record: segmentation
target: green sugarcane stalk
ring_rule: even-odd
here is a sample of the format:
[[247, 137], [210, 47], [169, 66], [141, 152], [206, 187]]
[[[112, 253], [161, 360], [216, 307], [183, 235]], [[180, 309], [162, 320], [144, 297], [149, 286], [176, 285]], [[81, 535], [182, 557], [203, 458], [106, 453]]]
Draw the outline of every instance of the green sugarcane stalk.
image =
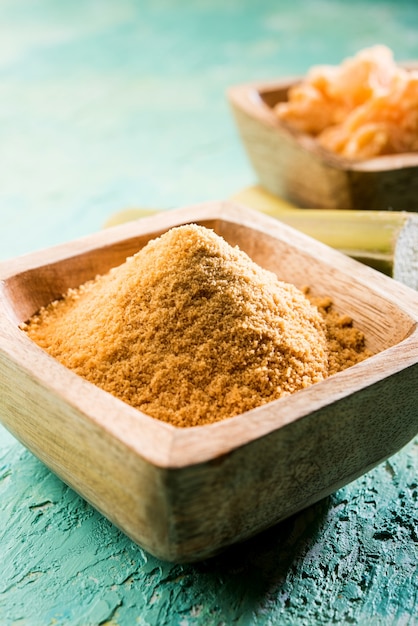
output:
[[[282, 199], [271, 194], [258, 186], [246, 188], [232, 196], [229, 200], [263, 212], [341, 252], [396, 279], [413, 288], [418, 290], [418, 213], [403, 211], [375, 211], [332, 209], [306, 209], [298, 208]], [[108, 227], [157, 213], [157, 209], [132, 208], [120, 211], [109, 218], [104, 225]]]

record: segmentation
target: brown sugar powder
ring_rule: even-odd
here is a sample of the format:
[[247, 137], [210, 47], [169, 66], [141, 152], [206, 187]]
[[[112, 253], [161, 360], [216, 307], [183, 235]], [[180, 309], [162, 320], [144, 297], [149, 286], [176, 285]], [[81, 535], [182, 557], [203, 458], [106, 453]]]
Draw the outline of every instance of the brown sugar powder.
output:
[[365, 346], [365, 336], [363, 332], [354, 327], [352, 318], [347, 315], [341, 315], [333, 309], [332, 299], [329, 297], [311, 297], [309, 294], [309, 289], [305, 288], [304, 292], [312, 303], [317, 307], [324, 320], [326, 326], [326, 330], [328, 354], [328, 376], [332, 375], [349, 367], [373, 355]]
[[261, 268], [237, 247], [233, 247], [209, 229], [194, 224], [175, 228], [150, 242], [122, 265], [68, 293], [33, 316], [23, 328], [33, 340], [64, 365], [89, 381], [152, 417], [183, 427], [205, 424], [233, 416], [304, 388], [368, 356], [362, 333], [352, 328], [351, 321], [332, 313], [330, 300], [313, 303], [293, 285], [279, 281], [274, 274]]

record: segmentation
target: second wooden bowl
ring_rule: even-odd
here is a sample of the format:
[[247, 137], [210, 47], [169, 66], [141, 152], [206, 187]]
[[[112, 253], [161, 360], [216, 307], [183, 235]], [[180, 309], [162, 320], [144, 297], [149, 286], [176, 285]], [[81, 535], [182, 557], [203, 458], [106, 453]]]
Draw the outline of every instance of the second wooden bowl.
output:
[[231, 87], [228, 91], [228, 97], [239, 132], [250, 161], [263, 187], [271, 193], [285, 198], [301, 207], [371, 210], [395, 210], [418, 211], [418, 153], [384, 156], [362, 161], [353, 161], [337, 156], [321, 148], [314, 138], [293, 130], [279, 120], [274, 111], [274, 106], [279, 102], [286, 101], [289, 88], [301, 79], [294, 78], [265, 83], [252, 83]]
[[[418, 293], [265, 215], [231, 203], [215, 203], [168, 212], [112, 228], [75, 241], [0, 264], [0, 420], [25, 445], [67, 483], [140, 545], [161, 558], [181, 562], [203, 559], [274, 524], [326, 496], [400, 449], [418, 432]], [[203, 426], [179, 429], [142, 413], [76, 375], [42, 350], [18, 327], [39, 309], [71, 289], [123, 262], [153, 238], [177, 225], [195, 223], [211, 228], [231, 244], [242, 248], [255, 262], [297, 286], [309, 284], [313, 294], [331, 296], [337, 311], [350, 315], [365, 334], [373, 356], [317, 384], [233, 418]]]

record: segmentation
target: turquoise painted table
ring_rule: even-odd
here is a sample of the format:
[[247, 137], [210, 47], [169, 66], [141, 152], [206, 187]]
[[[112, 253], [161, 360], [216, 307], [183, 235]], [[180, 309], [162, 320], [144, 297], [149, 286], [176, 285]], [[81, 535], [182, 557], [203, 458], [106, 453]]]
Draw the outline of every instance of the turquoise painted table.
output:
[[[133, 0], [105, 1], [3, 0], [0, 5], [0, 255], [2, 260], [99, 230], [111, 213], [133, 206], [171, 207], [228, 196], [255, 181], [236, 134], [223, 93], [229, 84], [304, 72], [313, 63], [336, 62], [362, 48], [380, 42], [390, 46], [398, 59], [418, 58], [418, 6], [415, 1], [304, 0], [253, 2], [249, 0]], [[327, 624], [418, 625], [418, 581], [417, 474], [418, 440], [381, 465], [327, 499], [211, 561], [191, 566], [169, 565], [145, 553], [65, 485], [0, 427], [0, 626], [96, 625], [259, 626], [311, 626]]]

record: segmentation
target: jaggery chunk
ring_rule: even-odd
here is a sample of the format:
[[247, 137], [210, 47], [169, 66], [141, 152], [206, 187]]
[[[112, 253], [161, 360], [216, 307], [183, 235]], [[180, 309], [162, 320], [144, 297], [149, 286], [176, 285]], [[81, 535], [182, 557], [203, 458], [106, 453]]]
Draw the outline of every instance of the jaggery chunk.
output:
[[328, 376], [328, 354], [325, 324], [316, 307], [295, 286], [279, 281], [274, 274], [262, 269], [238, 248], [233, 248], [211, 230], [194, 224], [172, 229], [146, 246], [122, 265], [69, 293], [33, 317], [25, 328], [31, 338], [71, 370], [147, 414], [178, 426], [198, 425], [230, 417], [306, 387]]
[[338, 66], [314, 66], [303, 80], [289, 90], [288, 101], [277, 105], [275, 110], [279, 118], [298, 130], [313, 136], [322, 147], [349, 159], [365, 159], [383, 155], [405, 153], [418, 151], [418, 72], [413, 70], [408, 71], [395, 63], [392, 51], [381, 44], [358, 52], [353, 58], [346, 59]]

